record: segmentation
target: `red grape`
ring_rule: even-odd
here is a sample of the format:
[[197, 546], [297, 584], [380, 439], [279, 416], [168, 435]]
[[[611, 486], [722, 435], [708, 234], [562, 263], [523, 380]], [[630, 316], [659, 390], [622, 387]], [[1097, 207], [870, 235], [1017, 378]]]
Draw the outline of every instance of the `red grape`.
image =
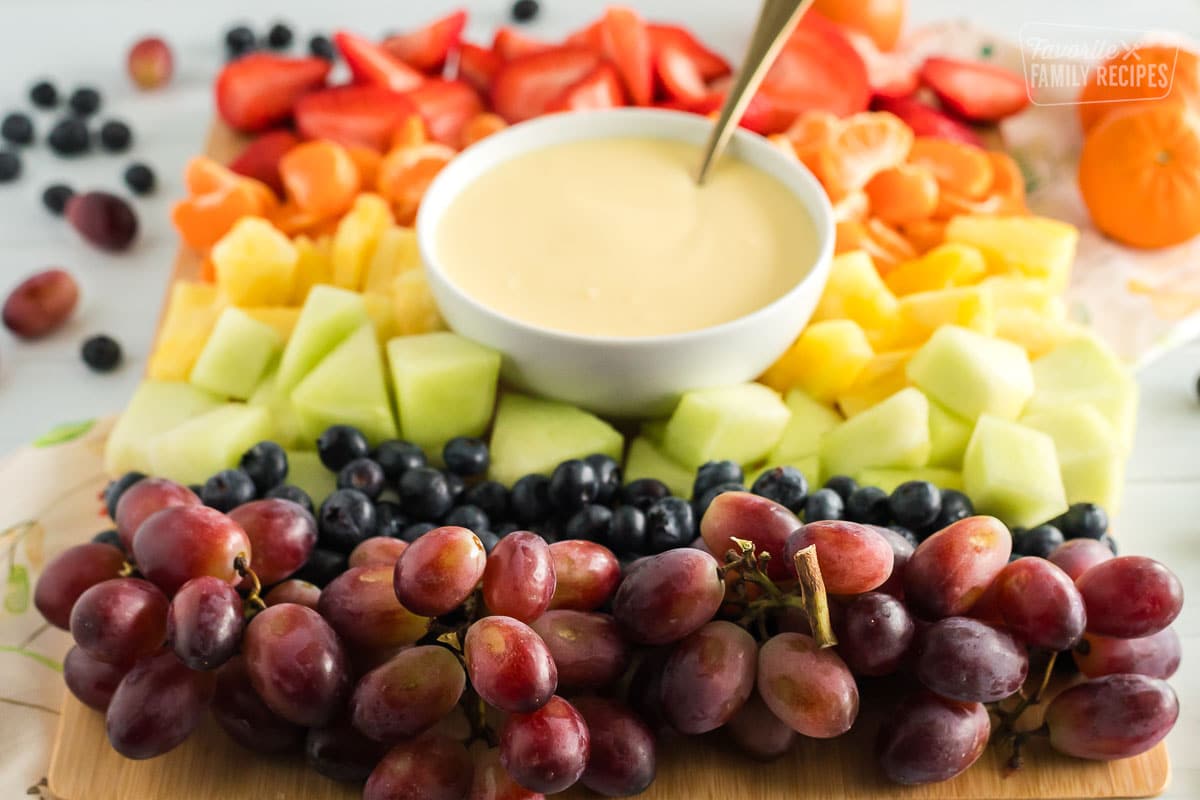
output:
[[1073, 580], [1077, 580], [1089, 569], [1097, 564], [1113, 559], [1114, 555], [1107, 545], [1095, 539], [1081, 538], [1067, 541], [1055, 549], [1047, 559], [1061, 568]]
[[161, 478], [144, 478], [122, 493], [118, 501], [114, 520], [122, 545], [127, 553], [132, 553], [135, 534], [143, 522], [155, 513], [166, 508], [180, 506], [201, 506], [201, 499], [188, 488], [172, 481]]
[[17, 336], [27, 339], [35, 339], [49, 334], [65, 323], [77, 305], [79, 290], [75, 279], [63, 269], [50, 269], [28, 277], [14, 288], [3, 305], [2, 316], [4, 325]]
[[726, 727], [733, 739], [745, 753], [758, 760], [767, 761], [775, 760], [788, 752], [798, 737], [797, 733], [771, 712], [756, 690], [728, 723]]
[[278, 584], [270, 589], [263, 598], [264, 602], [268, 607], [285, 603], [297, 604], [317, 610], [321, 594], [321, 589], [315, 585], [299, 579], [289, 579]]
[[606, 797], [626, 797], [639, 794], [647, 789], [653, 781], [656, 773], [656, 747], [653, 733], [631, 710], [616, 701], [594, 697], [580, 697], [573, 704], [585, 722], [589, 736], [590, 755], [580, 780], [585, 787]]
[[361, 784], [366, 781], [370, 774], [388, 751], [388, 746], [370, 739], [354, 728], [347, 717], [340, 717], [328, 726], [309, 729], [305, 744], [305, 760], [308, 766], [320, 775], [339, 782]]
[[569, 703], [561, 697], [553, 696], [543, 706], [529, 713], [514, 713], [509, 716], [500, 733], [500, 755], [503, 766], [518, 783], [529, 789], [547, 794], [563, 791], [576, 783], [583, 774], [588, 763], [590, 751], [590, 735], [582, 715]]
[[49, 561], [38, 578], [33, 598], [35, 607], [49, 623], [63, 630], [69, 630], [71, 611], [79, 597], [87, 590], [102, 582], [119, 577], [126, 558], [117, 547], [101, 543], [85, 543], [68, 548]]
[[809, 546], [815, 546], [819, 566], [827, 591], [832, 594], [860, 594], [881, 586], [892, 573], [894, 558], [892, 545], [876, 531], [864, 525], [845, 521], [826, 520], [809, 523], [794, 532], [787, 540], [785, 558], [790, 565], [795, 554]]
[[[171, 507], [154, 513], [138, 528], [133, 544], [133, 555], [141, 573], [170, 596], [189, 580], [203, 576], [213, 576], [234, 585], [241, 580], [234, 564], [240, 555], [248, 562], [252, 559], [251, 545], [244, 531], [226, 515], [209, 507], [188, 505]], [[135, 490], [147, 481], [135, 485]]]
[[676, 644], [663, 670], [661, 691], [664, 711], [668, 721], [675, 730], [688, 735], [696, 735], [720, 728], [741, 708], [753, 690], [757, 665], [757, 646], [755, 640], [746, 630], [731, 622], [715, 621], [709, 623]]
[[317, 524], [312, 514], [302, 506], [289, 500], [270, 498], [244, 504], [229, 511], [229, 517], [243, 529], [250, 542], [253, 555], [249, 565], [263, 585], [272, 585], [290, 576], [306, 563], [317, 541]]
[[462, 744], [445, 735], [427, 734], [421, 737], [399, 744], [389, 751], [370, 774], [363, 791], [363, 800], [461, 800], [466, 797], [471, 788], [474, 767], [470, 755]]
[[455, 526], [445, 526], [427, 532], [410, 545], [396, 562], [394, 576], [395, 594], [404, 606], [417, 614], [433, 617], [449, 613], [466, 600], [479, 582], [485, 569], [487, 556], [481, 541], [468, 529]]
[[568, 691], [605, 689], [618, 680], [629, 663], [630, 647], [620, 633], [618, 625], [610, 615], [561, 609], [547, 612], [532, 623], [531, 627], [545, 643], [557, 668], [559, 688]]
[[963, 702], [995, 702], [1015, 694], [1022, 686], [1028, 674], [1029, 662], [1025, 648], [1010, 634], [978, 620], [962, 617], [952, 617], [938, 621], [923, 631], [918, 644], [915, 667], [917, 677], [925, 686], [943, 697]]
[[203, 673], [190, 670], [169, 650], [139, 661], [122, 680], [113, 696], [106, 713], [106, 728], [109, 741], [117, 752], [129, 759], [147, 759], [166, 753], [183, 742], [201, 723], [213, 694], [216, 677], [211, 673]]
[[1165, 681], [1141, 675], [1117, 674], [1097, 678], [1070, 688], [1057, 695], [1047, 708], [1046, 717], [1051, 747], [1062, 753], [1084, 759], [1107, 760], [1131, 757], [1149, 750], [1169, 733], [1178, 718], [1179, 706], [1175, 693]]
[[542, 707], [556, 691], [558, 680], [557, 667], [545, 643], [531, 628], [515, 619], [501, 616], [490, 616], [475, 622], [467, 632], [464, 644], [464, 655], [472, 686], [486, 702], [503, 711], [514, 712], [530, 712]]
[[130, 668], [125, 665], [114, 665], [95, 659], [78, 646], [74, 646], [67, 652], [63, 664], [64, 680], [69, 690], [82, 702], [92, 708], [102, 712], [106, 710], [117, 687]]
[[1178, 668], [1181, 660], [1181, 644], [1179, 636], [1173, 628], [1168, 627], [1150, 636], [1136, 639], [1119, 639], [1090, 634], [1085, 635], [1079, 647], [1072, 651], [1074, 661], [1084, 675], [1091, 678], [1123, 673], [1138, 674], [1165, 680], [1171, 678]]
[[871, 592], [857, 597], [844, 607], [835, 625], [838, 638], [838, 652], [851, 670], [857, 675], [880, 677], [892, 674], [900, 668], [907, 656], [915, 635], [915, 623], [903, 603], [894, 596], [880, 592]]
[[473, 779], [470, 793], [466, 800], [544, 800], [544, 795], [525, 788], [516, 783], [504, 768], [500, 761], [500, 753], [497, 747], [478, 752], [475, 758]]
[[123, 251], [131, 245], [138, 231], [137, 217], [131, 206], [121, 196], [101, 191], [92, 191], [72, 196], [67, 202], [65, 214], [69, 222], [84, 239], [99, 249], [112, 252]]
[[550, 609], [569, 609], [581, 611], [593, 611], [604, 605], [612, 596], [621, 581], [620, 565], [615, 555], [606, 547], [586, 540], [563, 540], [550, 545], [556, 577], [556, 586], [550, 605]]
[[1179, 614], [1183, 601], [1183, 588], [1177, 576], [1159, 562], [1141, 556], [1122, 556], [1101, 563], [1091, 568], [1076, 581], [1087, 611], [1087, 632], [1119, 638], [1144, 638], [1169, 626]]
[[349, 689], [348, 662], [339, 637], [318, 613], [293, 603], [269, 607], [255, 616], [247, 627], [243, 645], [243, 652], [254, 689], [274, 713], [295, 724], [314, 727], [326, 724], [340, 711]]
[[383, 742], [397, 742], [424, 732], [453, 710], [464, 692], [466, 677], [456, 657], [448, 649], [435, 645], [404, 649], [389, 661], [369, 672], [360, 679], [350, 702], [351, 719], [355, 727], [370, 738]]
[[918, 546], [905, 568], [905, 602], [918, 617], [934, 620], [967, 613], [1006, 564], [1011, 553], [1012, 536], [1003, 523], [991, 517], [977, 516], [959, 520], [933, 535]]
[[511, 617], [527, 623], [537, 619], [549, 608], [551, 599], [555, 593], [556, 575], [550, 548], [544, 539], [532, 532], [516, 531], [502, 538], [488, 557], [482, 580], [483, 600], [492, 613]]
[[764, 643], [759, 650], [757, 680], [759, 693], [771, 712], [800, 734], [815, 738], [833, 738], [849, 730], [858, 714], [859, 698], [857, 686], [849, 669], [839, 656], [831, 650], [822, 650], [811, 637], [797, 633], [781, 633]]
[[906, 538], [897, 532], [885, 527], [868, 525], [868, 527], [877, 532], [887, 540], [893, 551], [893, 564], [892, 573], [884, 584], [876, 590], [902, 599], [904, 599], [904, 576], [907, 564], [915, 550], [914, 545]]
[[910, 785], [946, 781], [964, 772], [981, 756], [987, 745], [991, 732], [988, 713], [981, 703], [961, 703], [943, 698], [931, 692], [923, 690], [908, 698], [888, 717], [878, 735], [876, 753], [884, 774], [893, 782]]
[[788, 536], [802, 525], [797, 516], [780, 504], [748, 492], [722, 492], [712, 501], [700, 522], [701, 535], [708, 551], [724, 564], [726, 553], [731, 550], [740, 554], [741, 550], [733, 541], [734, 537], [752, 542], [756, 553], [765, 552], [769, 554], [768, 575], [773, 579], [784, 579], [794, 574], [791, 565], [783, 556]]
[[305, 731], [303, 727], [287, 721], [272, 712], [253, 688], [244, 659], [239, 655], [224, 663], [216, 674], [216, 687], [212, 702], [212, 713], [217, 722], [227, 735], [244, 748], [264, 754], [276, 754], [298, 750], [305, 739]]
[[338, 576], [322, 590], [317, 609], [343, 640], [350, 644], [362, 647], [387, 648], [414, 643], [428, 631], [430, 620], [412, 613], [398, 601], [393, 586], [393, 569], [387, 565], [352, 568]]
[[724, 584], [717, 572], [717, 562], [711, 555], [692, 548], [680, 548], [650, 557], [627, 572], [613, 599], [613, 614], [627, 636], [638, 644], [667, 644], [682, 639], [712, 619], [721, 605], [724, 595]]
[[1083, 634], [1087, 619], [1082, 597], [1071, 578], [1061, 569], [1045, 559], [1027, 556], [1009, 564], [1001, 571], [988, 591], [995, 594], [994, 601], [996, 610], [1008, 630], [1027, 645], [1058, 651], [1065, 650], [1073, 646]]
[[165, 41], [158, 37], [148, 37], [139, 40], [131, 48], [127, 56], [127, 69], [134, 83], [141, 89], [152, 89], [160, 87], [170, 79], [173, 62], [171, 50]]
[[127, 665], [158, 650], [166, 640], [168, 600], [158, 588], [146, 581], [133, 578], [116, 578], [97, 584], [82, 594], [71, 611], [70, 631], [78, 646], [95, 659], [112, 664]]
[[184, 584], [171, 601], [167, 621], [167, 637], [180, 660], [193, 670], [209, 670], [219, 667], [235, 654], [240, 643], [244, 625], [243, 607], [240, 595], [227, 583], [217, 578], [206, 576], [191, 580]]
[[382, 536], [376, 536], [365, 540], [355, 547], [349, 557], [349, 567], [385, 565], [392, 568], [409, 544], [403, 540]]
[[663, 708], [661, 686], [663, 669], [670, 652], [669, 647], [643, 650], [641, 662], [634, 670], [627, 698], [628, 705], [655, 731], [670, 731]]

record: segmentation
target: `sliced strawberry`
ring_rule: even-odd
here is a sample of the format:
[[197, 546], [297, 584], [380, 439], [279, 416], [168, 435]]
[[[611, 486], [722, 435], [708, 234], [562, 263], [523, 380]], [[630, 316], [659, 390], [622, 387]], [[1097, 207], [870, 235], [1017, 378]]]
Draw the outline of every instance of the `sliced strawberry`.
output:
[[565, 41], [566, 45], [570, 46], [585, 47], [601, 54], [603, 47], [603, 18], [569, 35]]
[[469, 43], [463, 43], [459, 51], [458, 72], [458, 78], [466, 82], [482, 93], [488, 93], [495, 76], [503, 64], [503, 60], [491, 50]]
[[928, 105], [919, 101], [914, 97], [892, 98], [877, 97], [872, 104], [873, 109], [893, 113], [908, 125], [917, 136], [925, 136], [941, 138], [982, 147], [983, 142], [976, 132], [967, 125]]
[[657, 51], [666, 44], [672, 45], [686, 54], [695, 65], [705, 82], [728, 76], [732, 71], [730, 65], [724, 57], [708, 48], [686, 29], [680, 26], [664, 24], [649, 24], [648, 29], [653, 49]]
[[655, 69], [667, 99], [679, 100], [687, 104], [694, 104], [703, 101], [710, 91], [696, 63], [683, 48], [673, 41], [663, 41], [658, 47], [655, 54]]
[[520, 57], [506, 63], [497, 75], [492, 87], [491, 98], [495, 111], [512, 124], [545, 114], [552, 103], [568, 89], [590, 75], [601, 62], [601, 57], [587, 49], [564, 47]]
[[269, 186], [279, 195], [283, 196], [283, 186], [279, 171], [279, 160], [290, 150], [300, 142], [299, 138], [289, 130], [275, 130], [263, 134], [255, 138], [229, 165], [229, 169], [236, 173], [255, 179]]
[[324, 86], [330, 67], [329, 62], [319, 58], [292, 58], [262, 53], [248, 55], [229, 63], [222, 70], [215, 83], [215, 100], [218, 111], [223, 120], [232, 127], [242, 132], [256, 132], [268, 129], [289, 118], [298, 99], [307, 93]]
[[556, 49], [554, 45], [532, 38], [509, 27], [500, 27], [494, 37], [492, 50], [502, 59], [508, 61], [524, 56]]
[[1028, 89], [1022, 76], [997, 65], [932, 56], [926, 60], [920, 70], [920, 81], [935, 93], [944, 107], [966, 119], [977, 122], [994, 122], [1021, 111], [1029, 104]]
[[648, 106], [653, 102], [654, 78], [653, 55], [648, 28], [644, 20], [637, 12], [625, 7], [614, 6], [608, 8], [602, 20], [601, 39], [603, 55], [615, 64], [635, 105]]
[[393, 131], [409, 116], [418, 112], [411, 100], [403, 95], [378, 86], [343, 86], [309, 94], [297, 104], [295, 114], [297, 128], [301, 135], [308, 139], [326, 138], [345, 145], [361, 145], [380, 151], [387, 150]]
[[420, 29], [387, 37], [382, 43], [382, 48], [396, 58], [420, 72], [431, 75], [440, 75], [450, 53], [458, 49], [468, 17], [467, 11], [459, 10], [435, 21]]
[[[783, 130], [779, 126], [779, 114], [766, 96], [759, 92], [753, 96], [739, 123], [740, 127], [762, 135], [768, 135]], [[727, 82], [717, 82], [702, 100], [692, 103], [676, 100], [658, 103], [657, 107], [691, 112], [706, 116], [715, 117], [723, 106], [728, 89]]]
[[424, 121], [429, 132], [435, 141], [457, 148], [461, 145], [463, 127], [484, 109], [482, 100], [474, 88], [463, 81], [429, 80], [421, 87], [405, 95], [414, 105]]
[[843, 116], [866, 109], [871, 98], [866, 68], [861, 58], [838, 27], [813, 12], [808, 12], [764, 79], [762, 91], [782, 115], [794, 118], [807, 110], [824, 110]]
[[382, 87], [395, 92], [402, 92], [417, 88], [425, 79], [422, 74], [377, 45], [358, 35], [342, 30], [335, 33], [333, 38], [338, 49], [342, 54], [356, 83]]
[[549, 106], [548, 111], [570, 111], [614, 108], [624, 106], [626, 101], [625, 91], [619, 75], [612, 65], [606, 62], [600, 64], [593, 72], [569, 88]]
[[869, 85], [873, 96], [890, 97], [906, 97], [916, 91], [919, 85], [917, 70], [903, 55], [897, 52], [882, 52], [871, 37], [864, 33], [843, 27], [842, 31], [848, 41], [854, 48], [862, 59], [867, 70]]

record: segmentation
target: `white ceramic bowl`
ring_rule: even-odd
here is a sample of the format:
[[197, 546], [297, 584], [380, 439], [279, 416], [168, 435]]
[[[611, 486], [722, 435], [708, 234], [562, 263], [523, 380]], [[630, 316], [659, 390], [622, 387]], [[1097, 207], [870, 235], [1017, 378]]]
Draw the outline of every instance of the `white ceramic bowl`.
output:
[[[552, 145], [589, 139], [642, 136], [703, 144], [711, 131], [712, 121], [696, 115], [663, 110], [623, 109], [552, 115], [518, 125], [487, 138], [463, 152], [439, 174], [423, 200], [417, 223], [419, 246], [433, 293], [443, 316], [453, 331], [502, 352], [504, 378], [517, 387], [615, 417], [647, 417], [667, 413], [682, 392], [691, 389], [734, 384], [754, 379], [787, 350], [809, 320], [827, 280], [833, 251], [834, 225], [832, 209], [821, 185], [804, 166], [761, 137], [739, 129], [727, 151], [775, 177], [800, 199], [813, 220], [818, 241], [816, 263], [794, 288], [772, 303], [748, 315], [726, 323], [681, 334], [628, 338], [579, 335], [546, 329], [503, 315], [464, 293], [446, 275], [437, 253], [437, 230], [445, 211], [464, 188], [485, 172], [517, 156]], [[737, 266], [730, 265], [730, 280], [737, 280]]]

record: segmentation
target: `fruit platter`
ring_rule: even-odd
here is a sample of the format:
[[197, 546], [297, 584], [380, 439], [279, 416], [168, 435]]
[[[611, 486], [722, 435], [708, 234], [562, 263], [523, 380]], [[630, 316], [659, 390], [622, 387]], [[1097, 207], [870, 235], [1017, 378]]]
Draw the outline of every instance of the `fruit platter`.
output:
[[[46, 780], [29, 793], [62, 800], [291, 798], [393, 800], [521, 800], [597, 797], [834, 798], [1099, 798], [1155, 796], [1171, 777], [1164, 739], [1176, 725], [1184, 584], [1168, 565], [1138, 553], [1116, 524], [1137, 421], [1138, 387], [1122, 349], [1072, 309], [1081, 226], [1038, 212], [1024, 159], [1005, 133], [1039, 105], [1030, 77], [985, 53], [971, 58], [903, 33], [905, 4], [819, 1], [794, 26], [707, 179], [694, 179], [703, 144], [734, 85], [739, 63], [683, 24], [612, 5], [583, 27], [554, 39], [532, 26], [553, 0], [519, 0], [487, 41], [467, 34], [470, 7], [382, 37], [340, 28], [300, 44], [289, 26], [229, 28], [211, 89], [216, 115], [203, 151], [187, 161], [167, 225], [181, 244], [143, 377], [117, 417], [60, 434], [60, 463], [81, 489], [53, 500], [57, 545], [42, 557], [38, 520], [3, 533], [39, 558], [27, 603], [46, 623], [18, 649], [60, 671], [65, 690]], [[1105, 86], [1101, 60], [1072, 108], [1085, 132], [1077, 178], [1091, 237], [1141, 251], [1177, 245], [1200, 233], [1191, 208], [1136, 215], [1141, 194], [1159, 198], [1184, 177], [1183, 152], [1200, 152], [1200, 56], [1175, 48], [1171, 92]], [[136, 211], [121, 196], [52, 185], [42, 199], [92, 247], [120, 254], [140, 236]], [[3, 304], [3, 324], [24, 340], [50, 336], [74, 313], [79, 289], [67, 270], [33, 274]], [[174, 56], [161, 38], [130, 50], [128, 73], [145, 91], [166, 91]], [[77, 90], [48, 144], [65, 154], [89, 149], [87, 119], [102, 102]], [[122, 362], [119, 342], [95, 335], [82, 348], [86, 366], [103, 374]], [[130, 128], [113, 120], [99, 129], [102, 148], [128, 148]], [[156, 174], [140, 163], [123, 175], [132, 193], [153, 192]], [[15, 147], [34, 138], [15, 112], [0, 131]], [[61, 661], [30, 648], [57, 629], [66, 643]], [[29, 94], [36, 108], [59, 104], [56, 87], [41, 82]], [[0, 181], [20, 175], [18, 151], [2, 150]], [[1164, 47], [1144, 44], [1139, 59], [1164, 63]]]

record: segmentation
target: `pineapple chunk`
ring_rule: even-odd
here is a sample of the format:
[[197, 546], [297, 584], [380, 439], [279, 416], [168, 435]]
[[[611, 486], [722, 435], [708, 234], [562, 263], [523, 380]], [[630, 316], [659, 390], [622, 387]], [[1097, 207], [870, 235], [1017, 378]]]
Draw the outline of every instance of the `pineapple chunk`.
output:
[[252, 307], [241, 309], [246, 315], [273, 328], [284, 342], [290, 337], [295, 327], [300, 314], [300, 308], [288, 306], [264, 306], [262, 307]]
[[1032, 359], [1041, 357], [1079, 334], [1079, 328], [1074, 325], [1043, 314], [1031, 308], [1001, 308], [996, 311], [996, 336], [1023, 347]]
[[395, 310], [395, 327], [394, 331], [396, 335], [412, 335], [446, 330], [446, 326], [441, 316], [423, 270], [416, 269], [404, 272], [396, 277], [392, 290], [392, 298]]
[[978, 285], [991, 293], [996, 310], [1017, 308], [1031, 310], [1045, 315], [1060, 318], [1065, 318], [1065, 308], [1057, 293], [1052, 290], [1047, 281], [1015, 275], [994, 275], [986, 278]]
[[909, 385], [906, 370], [907, 364], [916, 350], [909, 349], [889, 352], [876, 355], [864, 368], [851, 388], [837, 397], [838, 408], [847, 418], [855, 416], [889, 397]]
[[902, 298], [899, 304], [901, 322], [891, 343], [891, 348], [921, 346], [937, 330], [946, 325], [956, 325], [989, 336], [994, 335], [996, 327], [994, 307], [990, 293], [977, 286], [957, 288], [911, 294]]
[[880, 277], [869, 255], [863, 251], [854, 251], [835, 257], [828, 282], [812, 318], [812, 322], [843, 319], [853, 320], [862, 327], [874, 345], [876, 338], [884, 338], [896, 322], [898, 313], [896, 299]]
[[1079, 237], [1079, 231], [1072, 225], [1045, 217], [1025, 216], [1004, 217], [967, 215], [953, 218], [946, 228], [946, 240], [975, 246], [983, 253], [988, 263], [989, 272], [997, 274], [1017, 274], [1046, 280], [1053, 291], [1061, 292], [1067, 287]]
[[976, 284], [986, 276], [986, 263], [982, 253], [975, 247], [958, 243], [945, 243], [934, 248], [919, 258], [904, 263], [887, 274], [885, 281], [887, 287], [897, 296], [947, 289]]
[[385, 230], [380, 236], [367, 266], [362, 291], [386, 293], [390, 292], [396, 277], [402, 273], [420, 268], [422, 264], [419, 253], [415, 232], [412, 228], [393, 226]]
[[285, 305], [292, 297], [299, 254], [291, 240], [264, 219], [253, 217], [240, 219], [227, 234], [214, 245], [211, 256], [215, 269], [217, 285], [233, 305], [240, 306]]
[[830, 403], [839, 395], [849, 390], [867, 364], [875, 354], [862, 328], [853, 320], [827, 320], [810, 325], [784, 355], [764, 373], [760, 380], [781, 393], [798, 387], [820, 402]]
[[176, 282], [172, 288], [170, 298], [154, 351], [149, 360], [147, 372], [148, 378], [161, 381], [186, 381], [226, 304], [217, 287], [208, 283]]
[[299, 236], [293, 242], [298, 254], [295, 278], [291, 303], [298, 306], [302, 305], [315, 285], [331, 283], [333, 273], [331, 253], [332, 243], [330, 236], [323, 236], [315, 240], [311, 239], [306, 236]]
[[366, 307], [367, 313], [375, 327], [376, 334], [380, 343], [384, 344], [396, 335], [396, 310], [391, 295], [365, 291], [361, 294]]
[[333, 271], [332, 279], [335, 286], [352, 290], [360, 290], [363, 286], [367, 265], [373, 255], [380, 237], [394, 222], [390, 206], [381, 196], [364, 192], [357, 197], [351, 209], [340, 220], [333, 239], [331, 256]]

